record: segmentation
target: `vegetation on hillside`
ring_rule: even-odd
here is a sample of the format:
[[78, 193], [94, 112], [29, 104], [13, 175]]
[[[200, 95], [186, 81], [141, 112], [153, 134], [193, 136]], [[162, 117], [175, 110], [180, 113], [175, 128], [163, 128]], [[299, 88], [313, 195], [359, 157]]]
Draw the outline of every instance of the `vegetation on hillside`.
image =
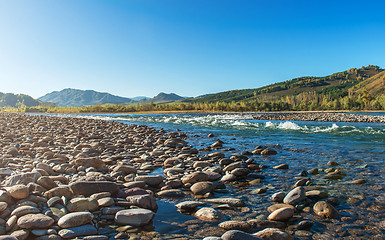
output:
[[96, 113], [103, 112], [107, 113], [124, 112], [143, 112], [174, 111], [201, 111], [234, 112], [257, 111], [286, 111], [327, 110], [385, 110], [385, 71], [377, 66], [370, 65], [359, 69], [353, 68], [347, 71], [333, 74], [325, 77], [302, 77], [256, 89], [235, 90], [226, 92], [208, 95], [197, 98], [183, 99], [175, 102], [167, 103], [140, 103], [124, 105], [113, 105], [109, 104], [78, 107], [48, 107], [44, 106], [15, 108], [3, 108], [4, 111], [40, 112], [55, 113]]
[[0, 92], [0, 107], [24, 108], [40, 106], [51, 107], [55, 106], [54, 104], [40, 101], [35, 99], [30, 96], [23, 94], [3, 93]]

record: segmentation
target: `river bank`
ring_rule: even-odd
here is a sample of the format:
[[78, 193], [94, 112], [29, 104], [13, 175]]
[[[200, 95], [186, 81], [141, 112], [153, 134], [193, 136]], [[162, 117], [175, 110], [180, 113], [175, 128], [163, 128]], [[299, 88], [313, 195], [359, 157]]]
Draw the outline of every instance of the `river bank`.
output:
[[363, 113], [363, 114], [350, 113], [332, 112], [285, 112], [281, 113], [277, 112], [275, 113], [255, 113], [253, 117], [256, 120], [269, 120], [292, 121], [310, 121], [333, 122], [359, 122], [380, 123], [385, 123], [385, 116], [368, 115]]
[[[335, 182], [347, 178], [352, 179], [344, 183], [353, 188], [366, 184], [367, 180], [359, 176], [346, 176], [347, 171], [353, 171], [331, 160], [322, 168], [306, 168], [298, 172], [287, 157], [288, 153], [306, 151], [299, 149], [284, 150], [279, 145], [250, 145], [247, 151], [227, 147], [229, 139], [224, 142], [217, 139], [216, 133], [203, 136], [192, 136], [180, 131], [167, 131], [147, 126], [94, 119], [76, 118], [69, 116], [34, 116], [0, 113], [2, 191], [0, 192], [1, 220], [0, 235], [11, 235], [21, 239], [66, 239], [70, 238], [101, 239], [233, 239], [237, 236], [252, 239], [266, 239], [272, 235], [278, 235], [282, 239], [361, 239], [370, 239], [367, 234], [374, 237], [383, 237], [381, 221], [366, 222], [347, 205], [348, 200], [360, 205], [361, 200], [344, 191], [336, 195]], [[178, 225], [178, 233], [166, 230]], [[210, 145], [197, 144], [200, 138]], [[369, 230], [356, 226], [372, 226]], [[234, 228], [243, 232], [227, 232]], [[167, 227], [158, 231], [161, 224]]]

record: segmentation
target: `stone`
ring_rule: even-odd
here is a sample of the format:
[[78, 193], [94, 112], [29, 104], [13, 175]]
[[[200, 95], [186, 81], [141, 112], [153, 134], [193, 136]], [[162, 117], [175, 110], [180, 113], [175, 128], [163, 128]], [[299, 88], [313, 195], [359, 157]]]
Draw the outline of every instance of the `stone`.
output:
[[87, 197], [92, 195], [93, 194], [103, 192], [110, 192], [112, 197], [113, 196], [119, 192], [120, 188], [118, 184], [112, 182], [102, 181], [87, 181], [89, 182], [84, 181], [81, 181], [70, 184], [69, 187], [70, 189], [74, 195], [83, 195]]
[[274, 202], [282, 203], [284, 198], [286, 194], [283, 192], [276, 192], [278, 193], [274, 193], [271, 197], [270, 199]]
[[133, 166], [127, 165], [121, 163], [113, 169], [113, 172], [124, 172], [125, 174], [129, 174], [133, 173], [136, 174], [137, 172], [137, 171]]
[[84, 240], [106, 240], [110, 239], [106, 236], [102, 235], [97, 235], [93, 236], [88, 236], [81, 238]]
[[0, 212], [3, 212], [8, 206], [9, 205], [5, 202], [0, 202]]
[[35, 229], [31, 231], [33, 235], [37, 236], [41, 236], [53, 234], [57, 234], [57, 231], [53, 229]]
[[48, 164], [44, 163], [38, 163], [36, 166], [37, 169], [41, 169], [45, 171], [50, 175], [53, 175], [54, 173], [53, 169]]
[[294, 211], [295, 211], [295, 207], [293, 205], [287, 204], [275, 204], [267, 208], [267, 210], [270, 214], [271, 213], [275, 211], [282, 208], [292, 208], [293, 210]]
[[106, 240], [110, 239], [106, 236], [102, 235], [97, 235], [93, 236], [87, 236], [81, 239], [86, 240]]
[[245, 204], [241, 199], [235, 198], [215, 198], [211, 199], [204, 199], [203, 201], [211, 203], [220, 204], [228, 204], [234, 207], [240, 207], [245, 206]]
[[179, 203], [175, 205], [178, 209], [185, 211], [192, 211], [196, 209], [198, 207], [206, 205], [206, 203], [197, 201], [185, 201], [180, 203]]
[[93, 225], [87, 224], [88, 225], [84, 225], [76, 227], [63, 229], [58, 232], [59, 236], [65, 239], [72, 239], [76, 237], [83, 236], [88, 236], [92, 235], [97, 234], [97, 230]]
[[62, 197], [63, 196], [67, 198], [67, 199], [71, 199], [73, 197], [73, 193], [70, 191], [69, 187], [65, 186], [59, 186], [61, 187], [57, 187], [50, 189], [51, 190], [45, 192], [44, 195], [49, 199], [56, 196], [58, 197]]
[[42, 186], [48, 190], [49, 190], [53, 188], [58, 187], [58, 185], [48, 176], [43, 176], [41, 177], [37, 180], [37, 183]]
[[57, 204], [63, 204], [63, 200], [58, 196], [53, 196], [55, 197], [50, 198], [47, 202], [48, 207], [53, 207]]
[[29, 195], [29, 188], [25, 185], [20, 184], [13, 186], [8, 189], [8, 194], [15, 199], [23, 199], [28, 197]]
[[133, 188], [126, 188], [122, 189], [118, 192], [117, 197], [121, 198], [125, 198], [129, 196], [139, 195], [143, 195], [148, 194], [148, 192], [141, 188], [135, 187]]
[[358, 179], [351, 182], [354, 184], [363, 184], [367, 182], [365, 179]]
[[19, 230], [18, 230], [11, 233], [10, 236], [15, 237], [19, 240], [27, 240], [29, 236], [30, 233], [29, 230], [23, 229]]
[[223, 177], [222, 175], [221, 182], [229, 182], [234, 181], [238, 178], [234, 175], [229, 173], [226, 173]]
[[276, 210], [269, 215], [267, 219], [269, 220], [278, 221], [286, 221], [293, 217], [294, 213], [294, 212], [293, 208], [288, 207], [284, 207]]
[[236, 230], [232, 230], [228, 231], [221, 236], [221, 239], [226, 240], [263, 240], [262, 238], [246, 233], [242, 231]]
[[110, 197], [104, 197], [106, 198], [102, 198], [97, 200], [99, 207], [106, 207], [113, 206], [115, 203], [114, 199]]
[[301, 230], [311, 230], [309, 229], [313, 226], [313, 222], [311, 221], [304, 220], [300, 222], [295, 226], [296, 229]]
[[237, 177], [240, 177], [245, 176], [250, 173], [250, 170], [247, 168], [236, 168], [234, 169], [229, 173]]
[[7, 168], [0, 168], [0, 175], [4, 176], [8, 176], [13, 174], [15, 172], [11, 169]]
[[262, 155], [273, 155], [277, 154], [277, 151], [270, 149], [265, 149], [259, 153]]
[[59, 235], [55, 234], [49, 234], [51, 235], [46, 235], [34, 238], [36, 240], [62, 240], [62, 239]]
[[155, 214], [151, 210], [138, 208], [136, 209], [132, 209], [122, 210], [116, 213], [115, 217], [115, 221], [117, 224], [124, 225], [129, 225], [137, 227], [146, 225], [147, 224], [152, 220]]
[[75, 164], [78, 166], [83, 166], [87, 168], [92, 167], [96, 168], [100, 168], [105, 167], [106, 164], [100, 159], [96, 157], [93, 157], [89, 158], [80, 158], [75, 160]]
[[162, 183], [165, 178], [164, 177], [160, 175], [156, 175], [152, 176], [145, 175], [143, 176], [139, 176], [135, 177], [135, 181], [144, 181], [147, 185], [155, 187]]
[[32, 173], [23, 173], [15, 175], [9, 176], [4, 183], [5, 186], [13, 186], [19, 184], [27, 185], [28, 183], [32, 182], [36, 182], [39, 177], [41, 177], [41, 175], [39, 172], [36, 172]]
[[116, 206], [112, 207], [104, 207], [102, 210], [102, 214], [105, 215], [114, 215], [118, 212], [122, 210], [124, 210], [127, 208]]
[[246, 232], [250, 232], [253, 230], [253, 226], [249, 222], [241, 221], [227, 221], [220, 223], [218, 226], [226, 230], [238, 230]]
[[259, 237], [265, 240], [294, 240], [294, 237], [283, 231], [279, 229], [275, 228], [267, 228], [265, 229], [254, 234], [254, 235]]
[[89, 211], [91, 212], [97, 210], [99, 206], [97, 200], [92, 198], [87, 198], [77, 197], [79, 198], [75, 198], [71, 199], [67, 205], [67, 207], [68, 211], [73, 212]]
[[276, 221], [264, 220], [256, 219], [255, 219], [247, 221], [256, 229], [262, 229], [260, 230], [267, 228], [275, 228], [284, 229], [286, 228], [286, 224], [284, 222]]
[[14, 200], [13, 199], [8, 193], [8, 192], [4, 190], [0, 190], [0, 202], [5, 202], [9, 205], [10, 205], [14, 204]]
[[190, 187], [191, 192], [196, 195], [203, 195], [212, 191], [215, 187], [213, 183], [211, 182], [198, 182], [194, 184]]
[[13, 215], [19, 217], [23, 216], [24, 215], [29, 214], [40, 213], [40, 210], [35, 207], [31, 206], [23, 206], [19, 207], [13, 210], [11, 214], [13, 217]]
[[5, 231], [8, 232], [12, 230], [15, 226], [17, 223], [18, 217], [14, 215], [15, 216], [11, 216], [7, 221], [5, 224]]
[[18, 219], [17, 224], [20, 228], [28, 229], [32, 229], [47, 228], [51, 226], [54, 222], [54, 221], [55, 220], [50, 217], [40, 213], [38, 214], [29, 214], [22, 216]]
[[18, 240], [16, 237], [8, 235], [9, 236], [5, 235], [1, 235], [3, 236], [0, 236], [0, 240]]
[[241, 162], [234, 162], [230, 164], [223, 168], [223, 171], [226, 172], [230, 172], [235, 169], [238, 168], [247, 168], [247, 165], [245, 163]]
[[107, 192], [102, 192], [100, 193], [96, 193], [90, 196], [90, 198], [93, 198], [97, 200], [104, 198], [106, 198], [111, 197], [111, 193]]
[[304, 187], [300, 186], [299, 186], [290, 191], [285, 197], [283, 201], [283, 202], [287, 204], [294, 205], [298, 204], [300, 202], [305, 199], [306, 195], [305, 196], [305, 191]]
[[65, 215], [59, 219], [58, 223], [57, 223], [59, 227], [64, 228], [70, 228], [79, 226], [84, 225], [89, 223], [93, 220], [94, 216], [89, 212], [73, 212], [75, 213], [70, 213]]
[[136, 206], [141, 207], [139, 208], [149, 209], [153, 211], [157, 211], [158, 207], [158, 206], [154, 197], [149, 194], [144, 194], [146, 195], [139, 195], [129, 196], [125, 199], [129, 202]]
[[310, 190], [312, 191], [307, 191], [306, 193], [306, 197], [307, 197], [314, 200], [318, 200], [323, 198], [327, 198], [328, 197], [328, 193], [324, 191], [316, 190]]
[[316, 203], [313, 208], [315, 214], [321, 217], [326, 218], [336, 218], [339, 214], [338, 212], [332, 205], [325, 201], [320, 201]]
[[184, 197], [185, 195], [182, 190], [178, 189], [169, 189], [167, 190], [163, 190], [157, 193], [157, 194], [159, 197], [172, 198], [177, 198]]
[[222, 216], [220, 212], [213, 208], [208, 207], [204, 207], [200, 209], [195, 213], [195, 215], [196, 217], [204, 221], [215, 221], [221, 219]]
[[183, 183], [184, 184], [189, 183], [193, 184], [199, 182], [207, 181], [209, 180], [209, 176], [206, 174], [202, 172], [194, 172], [194, 173], [187, 175], [186, 175], [181, 179]]
[[273, 167], [275, 169], [283, 169], [281, 170], [285, 169], [289, 169], [289, 165], [285, 164], [281, 164]]

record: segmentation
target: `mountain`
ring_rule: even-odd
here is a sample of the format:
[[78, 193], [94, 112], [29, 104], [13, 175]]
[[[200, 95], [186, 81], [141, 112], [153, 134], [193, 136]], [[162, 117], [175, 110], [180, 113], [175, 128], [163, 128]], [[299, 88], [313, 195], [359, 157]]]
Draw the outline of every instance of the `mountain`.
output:
[[24, 106], [28, 107], [45, 106], [54, 106], [54, 104], [50, 103], [43, 102], [35, 99], [28, 95], [23, 94], [3, 93], [0, 92], [0, 107], [16, 107], [16, 108]]
[[138, 96], [136, 97], [131, 98], [132, 100], [137, 101], [146, 100], [151, 98], [144, 96]]
[[37, 99], [41, 101], [46, 101], [55, 103], [59, 106], [72, 107], [79, 107], [89, 105], [95, 105], [100, 104], [100, 105], [109, 103], [114, 104], [120, 104], [131, 103], [136, 102], [131, 99], [123, 97], [116, 96], [108, 93], [104, 93], [91, 90], [83, 90], [67, 88], [60, 91], [55, 91], [47, 94]]
[[343, 72], [339, 72], [328, 76], [320, 77], [315, 77], [311, 76], [307, 77], [301, 77], [273, 84], [259, 88], [251, 89], [234, 90], [200, 96], [201, 97], [183, 99], [182, 102], [201, 103], [229, 102], [252, 101], [278, 101], [283, 98], [289, 96], [296, 96], [304, 93], [313, 92], [319, 95], [328, 95], [334, 98], [338, 98], [348, 96], [350, 88], [360, 84], [369, 88], [373, 84], [372, 90], [377, 92], [378, 82], [381, 82], [381, 77], [370, 79], [380, 73], [384, 74], [384, 69], [382, 69], [377, 66], [370, 65], [366, 67], [353, 68]]
[[169, 94], [161, 92], [156, 96], [152, 98], [144, 100], [139, 101], [143, 103], [149, 103], [151, 102], [156, 103], [167, 103], [176, 101], [184, 99], [184, 97], [182, 97], [174, 93], [171, 93]]

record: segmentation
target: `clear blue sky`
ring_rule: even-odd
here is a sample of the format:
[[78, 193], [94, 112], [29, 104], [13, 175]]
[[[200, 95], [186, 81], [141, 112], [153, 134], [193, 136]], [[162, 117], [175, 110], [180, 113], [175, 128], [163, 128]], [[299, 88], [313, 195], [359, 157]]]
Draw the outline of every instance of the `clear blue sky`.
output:
[[25, 93], [37, 98], [49, 92], [66, 88], [91, 89], [128, 97], [144, 95], [151, 97], [162, 91], [167, 93], [174, 92], [183, 96], [193, 96], [235, 89], [254, 88], [300, 76], [322, 76], [356, 67], [372, 64], [385, 68], [385, 2], [379, 1], [282, 0], [249, 0], [98, 0], [0, 0], [0, 92]]

